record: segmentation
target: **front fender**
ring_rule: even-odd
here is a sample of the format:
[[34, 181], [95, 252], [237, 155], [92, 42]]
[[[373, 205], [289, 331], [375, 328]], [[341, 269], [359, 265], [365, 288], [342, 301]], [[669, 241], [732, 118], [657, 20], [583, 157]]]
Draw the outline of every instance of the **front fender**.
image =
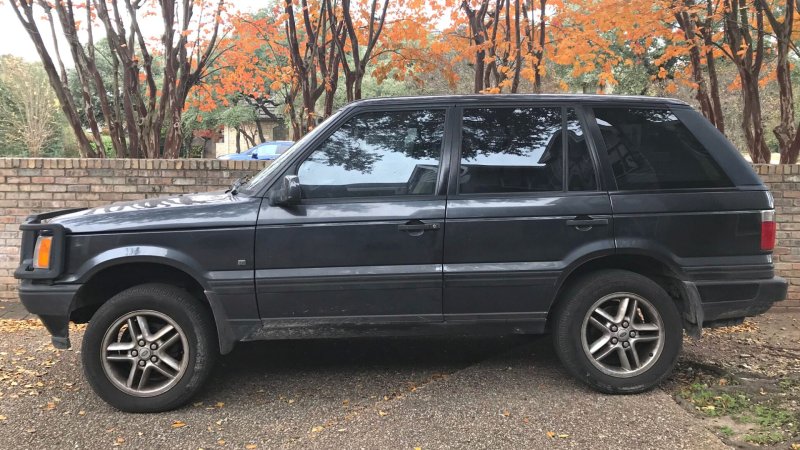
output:
[[209, 289], [204, 270], [200, 264], [188, 255], [181, 251], [176, 249], [157, 246], [136, 245], [109, 249], [95, 255], [83, 262], [73, 273], [59, 281], [65, 283], [85, 283], [96, 274], [105, 269], [122, 264], [135, 263], [154, 263], [166, 265], [182, 271], [194, 278], [204, 289]]

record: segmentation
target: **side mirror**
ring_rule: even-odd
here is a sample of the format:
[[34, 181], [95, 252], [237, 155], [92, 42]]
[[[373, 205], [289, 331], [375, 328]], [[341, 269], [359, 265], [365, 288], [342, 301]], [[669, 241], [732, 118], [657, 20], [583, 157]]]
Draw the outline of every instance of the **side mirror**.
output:
[[301, 189], [299, 177], [295, 175], [286, 175], [281, 181], [280, 186], [269, 194], [269, 204], [272, 206], [289, 206], [299, 204], [301, 200]]
[[258, 153], [256, 152], [254, 152], [251, 154], [251, 158], [254, 159], [258, 159]]

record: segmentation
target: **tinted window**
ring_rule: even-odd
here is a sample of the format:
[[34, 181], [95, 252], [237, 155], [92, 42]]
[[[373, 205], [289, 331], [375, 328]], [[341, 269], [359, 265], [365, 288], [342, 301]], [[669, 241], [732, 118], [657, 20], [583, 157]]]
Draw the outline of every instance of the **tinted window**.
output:
[[569, 191], [578, 191], [597, 190], [597, 185], [596, 176], [594, 168], [594, 164], [591, 158], [587, 144], [586, 137], [574, 109], [569, 109], [567, 115], [567, 140], [568, 148], [567, 153], [568, 187]]
[[721, 187], [730, 186], [730, 182], [708, 151], [674, 115], [667, 109], [595, 108], [595, 114], [603, 137], [619, 190], [632, 190]]
[[364, 113], [350, 119], [322, 143], [299, 167], [298, 174], [304, 198], [368, 197], [394, 195], [431, 195], [435, 193], [444, 130], [445, 110], [417, 110]]
[[506, 108], [464, 109], [462, 132], [462, 149], [459, 179], [459, 193], [500, 193], [554, 191], [563, 190], [563, 152], [561, 108], [510, 107]]

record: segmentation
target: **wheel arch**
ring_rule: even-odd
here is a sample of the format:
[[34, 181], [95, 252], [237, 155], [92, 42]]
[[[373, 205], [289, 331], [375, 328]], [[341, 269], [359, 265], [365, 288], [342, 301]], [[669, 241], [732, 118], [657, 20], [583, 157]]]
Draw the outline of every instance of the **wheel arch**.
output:
[[186, 265], [178, 261], [147, 255], [139, 255], [135, 257], [110, 259], [100, 267], [82, 277], [83, 284], [76, 294], [71, 307], [70, 320], [76, 323], [87, 323], [100, 306], [116, 294], [136, 285], [147, 283], [164, 283], [184, 289], [208, 309], [214, 320], [221, 353], [228, 353], [235, 343], [230, 340], [232, 335], [228, 329], [227, 317], [219, 317], [225, 310], [219, 305], [213, 305], [217, 298], [207, 294], [209, 291], [203, 279]]
[[572, 265], [569, 269], [564, 271], [557, 281], [554, 299], [549, 309], [548, 318], [548, 329], [552, 318], [554, 310], [560, 302], [567, 301], [563, 297], [565, 292], [571, 284], [585, 275], [596, 271], [610, 269], [624, 270], [639, 274], [649, 278], [663, 288], [670, 297], [674, 299], [683, 318], [684, 328], [692, 335], [698, 334], [703, 321], [699, 298], [691, 289], [694, 285], [685, 281], [687, 277], [677, 264], [659, 255], [630, 252], [600, 255], [582, 260]]

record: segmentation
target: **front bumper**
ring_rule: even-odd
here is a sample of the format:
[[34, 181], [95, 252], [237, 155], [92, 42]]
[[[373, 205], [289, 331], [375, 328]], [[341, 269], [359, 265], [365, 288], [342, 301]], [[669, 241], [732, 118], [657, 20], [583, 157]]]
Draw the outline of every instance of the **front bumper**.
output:
[[732, 319], [737, 319], [757, 315], [767, 311], [773, 304], [786, 298], [788, 287], [787, 281], [780, 277], [776, 276], [770, 279], [750, 280], [694, 282], [700, 298], [704, 323]]
[[19, 296], [22, 303], [30, 313], [38, 315], [42, 322], [51, 334], [54, 347], [61, 349], [70, 348], [69, 331], [69, 321], [75, 295], [81, 284], [36, 284], [29, 280], [24, 280], [19, 287]]

